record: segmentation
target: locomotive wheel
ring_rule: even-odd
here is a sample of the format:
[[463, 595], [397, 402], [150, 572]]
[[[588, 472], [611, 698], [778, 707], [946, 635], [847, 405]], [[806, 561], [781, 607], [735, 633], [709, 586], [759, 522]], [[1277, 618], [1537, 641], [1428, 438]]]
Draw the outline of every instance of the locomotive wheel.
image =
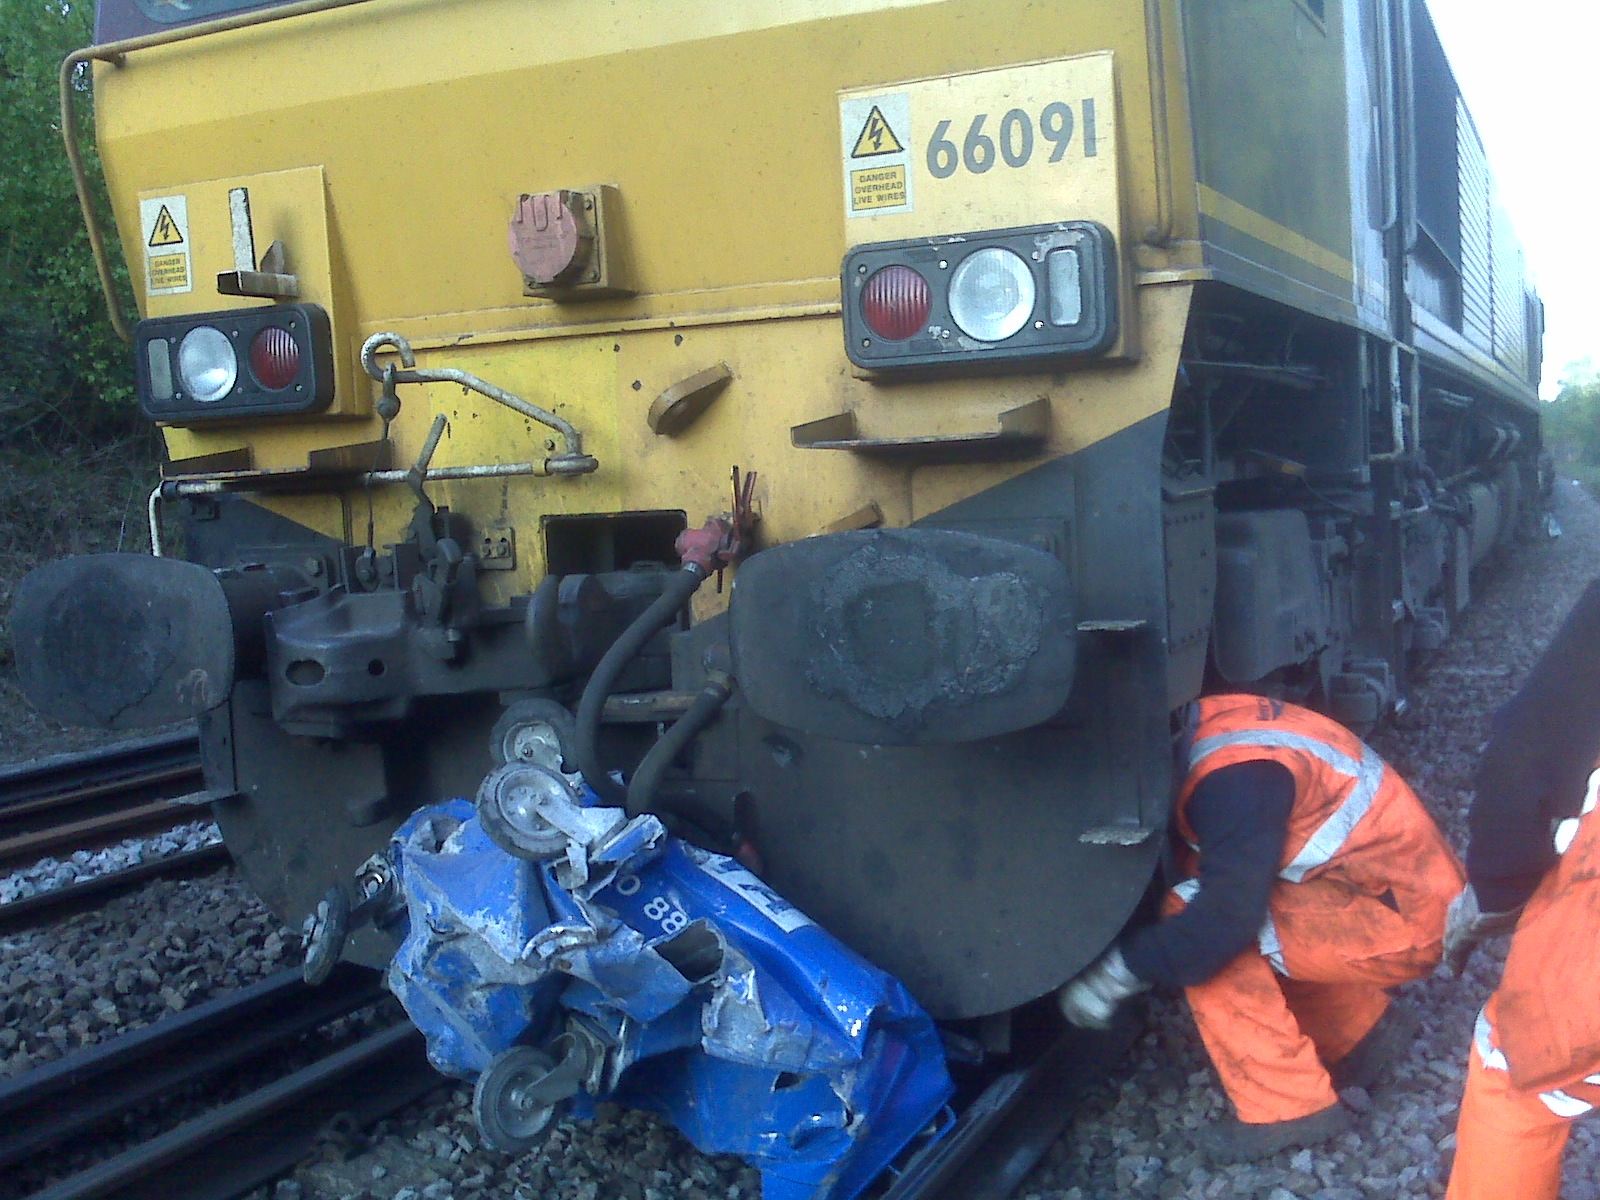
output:
[[554, 1101], [546, 1099], [540, 1086], [557, 1067], [552, 1059], [542, 1051], [529, 1046], [516, 1046], [499, 1055], [480, 1076], [474, 1089], [473, 1114], [480, 1133], [493, 1148], [508, 1153], [521, 1153], [536, 1145], [554, 1113]]
[[545, 766], [557, 771], [571, 770], [571, 749], [575, 740], [576, 728], [575, 719], [569, 710], [554, 700], [534, 698], [517, 701], [510, 705], [495, 724], [490, 736], [490, 749], [496, 765], [518, 762]]

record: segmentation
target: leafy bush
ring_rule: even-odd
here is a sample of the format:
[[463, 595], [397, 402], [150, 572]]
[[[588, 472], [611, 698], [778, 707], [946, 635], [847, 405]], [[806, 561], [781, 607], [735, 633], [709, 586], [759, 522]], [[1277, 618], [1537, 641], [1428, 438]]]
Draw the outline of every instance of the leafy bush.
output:
[[[85, 0], [0, 0], [0, 209], [0, 336], [8, 351], [0, 360], [0, 443], [52, 448], [67, 444], [92, 444], [124, 436], [136, 426], [130, 354], [109, 323], [61, 141], [58, 89], [59, 64], [70, 51], [92, 41], [93, 6]], [[97, 197], [127, 311], [127, 276], [102, 192]], [[78, 127], [86, 131], [92, 118], [88, 74], [81, 71], [77, 81]], [[90, 174], [100, 192], [99, 164], [88, 138], [83, 138]]]
[[[64, 730], [32, 713], [15, 684], [7, 620], [14, 590], [27, 570], [65, 554], [147, 549], [144, 500], [154, 482], [160, 437], [135, 408], [131, 356], [109, 322], [62, 143], [57, 74], [67, 53], [92, 41], [93, 4], [88, 0], [0, 0], [0, 347], [0, 550], [0, 759], [25, 756], [84, 744], [102, 735]], [[134, 310], [91, 139], [81, 138], [127, 313]], [[77, 127], [86, 134], [92, 125], [92, 102], [86, 73], [76, 79]]]
[[1557, 460], [1559, 472], [1580, 481], [1593, 493], [1600, 497], [1600, 373], [1588, 358], [1569, 365], [1564, 373], [1557, 399], [1546, 407], [1544, 424], [1546, 439]]

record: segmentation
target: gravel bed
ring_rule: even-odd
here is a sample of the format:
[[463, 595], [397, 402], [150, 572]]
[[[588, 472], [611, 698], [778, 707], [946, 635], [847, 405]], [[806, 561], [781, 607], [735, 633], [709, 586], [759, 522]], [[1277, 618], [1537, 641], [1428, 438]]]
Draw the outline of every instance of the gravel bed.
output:
[[[1104, 1197], [1354, 1200], [1442, 1196], [1472, 1021], [1498, 974], [1504, 943], [1476, 956], [1465, 981], [1430, 979], [1400, 990], [1398, 1002], [1419, 1012], [1423, 1029], [1410, 1055], [1373, 1095], [1346, 1094], [1366, 1110], [1356, 1129], [1330, 1145], [1243, 1166], [1212, 1169], [1195, 1150], [1194, 1131], [1229, 1111], [1179, 996], [1155, 995], [1149, 1002], [1149, 1026], [1128, 1066], [1084, 1097], [1069, 1128], [1017, 1194], [1027, 1200], [1089, 1200]], [[199, 880], [153, 882], [88, 914], [0, 940], [0, 1075], [11, 1075], [296, 962], [299, 938], [277, 924], [235, 872], [225, 867]], [[470, 1088], [447, 1085], [362, 1137], [330, 1137], [319, 1156], [252, 1200], [450, 1200], [492, 1196], [542, 1200], [758, 1200], [759, 1176], [738, 1159], [700, 1155], [674, 1129], [648, 1116], [604, 1105], [596, 1122], [559, 1122], [541, 1149], [516, 1158], [479, 1146], [471, 1118]], [[1524, 549], [1486, 585], [1456, 635], [1414, 690], [1413, 707], [1402, 725], [1382, 730], [1373, 743], [1411, 782], [1460, 846], [1472, 771], [1492, 711], [1511, 694], [1583, 587], [1600, 571], [1600, 506], [1564, 481], [1556, 505], [1566, 536]], [[1600, 1168], [1593, 1131], [1580, 1124], [1570, 1158], [1565, 1200], [1600, 1200]], [[0, 1181], [0, 1200], [24, 1193]]]
[[200, 819], [151, 837], [128, 838], [115, 845], [94, 851], [79, 850], [64, 860], [46, 857], [31, 865], [0, 876], [0, 906], [97, 877], [222, 842], [222, 835], [214, 821]]
[[[1091, 1094], [1070, 1127], [1017, 1193], [1024, 1200], [1096, 1200], [1105, 1196], [1163, 1200], [1384, 1200], [1443, 1196], [1474, 1018], [1498, 978], [1509, 939], [1502, 938], [1475, 956], [1463, 980], [1430, 978], [1398, 990], [1397, 1002], [1418, 1012], [1422, 1029], [1409, 1055], [1372, 1094], [1346, 1094], [1365, 1110], [1355, 1130], [1322, 1147], [1282, 1154], [1252, 1165], [1212, 1168], [1197, 1154], [1194, 1131], [1231, 1112], [1179, 995], [1156, 995], [1150, 1002], [1148, 1031], [1137, 1046], [1130, 1069]], [[1521, 550], [1488, 581], [1453, 637], [1413, 688], [1412, 707], [1403, 720], [1376, 733], [1371, 744], [1411, 782], [1456, 845], [1464, 850], [1471, 776], [1494, 711], [1511, 696], [1585, 586], [1600, 572], [1600, 507], [1571, 481], [1560, 482], [1555, 507], [1565, 536]], [[1580, 1121], [1567, 1160], [1563, 1200], [1600, 1200], [1600, 1132]]]
[[233, 868], [225, 867], [197, 879], [152, 881], [91, 911], [48, 925], [0, 937], [0, 1076], [10, 1076], [230, 990], [248, 985], [299, 960], [299, 939], [276, 921]]
[[[279, 925], [231, 865], [194, 879], [151, 881], [87, 913], [0, 937], [0, 1077], [10, 1077], [255, 982], [299, 961], [299, 937]], [[152, 1110], [0, 1173], [0, 1200], [16, 1200], [189, 1117], [299, 1063], [293, 1056], [159, 1102]], [[336, 1029], [329, 1037], [350, 1037], [350, 1029]]]

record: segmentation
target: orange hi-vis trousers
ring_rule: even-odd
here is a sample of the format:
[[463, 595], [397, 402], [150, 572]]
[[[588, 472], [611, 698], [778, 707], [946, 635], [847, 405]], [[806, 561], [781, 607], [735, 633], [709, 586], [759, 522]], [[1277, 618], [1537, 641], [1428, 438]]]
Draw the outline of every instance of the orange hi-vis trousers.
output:
[[1477, 1200], [1513, 1196], [1521, 1200], [1556, 1200], [1560, 1190], [1562, 1157], [1572, 1120], [1600, 1108], [1600, 871], [1600, 771], [1591, 773], [1579, 816], [1562, 820], [1553, 831], [1553, 847], [1559, 857], [1521, 914], [1499, 985], [1477, 1021], [1469, 1061], [1467, 1084], [1457, 1128], [1457, 1154], [1447, 1195], [1450, 1200]]
[[1495, 995], [1478, 1019], [1470, 1055], [1467, 1082], [1457, 1128], [1457, 1151], [1445, 1200], [1559, 1200], [1562, 1158], [1573, 1120], [1600, 1108], [1600, 1062], [1591, 1063], [1587, 1076], [1580, 1070], [1575, 1080], [1556, 1090], [1517, 1089], [1513, 1084], [1494, 1026]]
[[[1417, 945], [1396, 951], [1393, 937], [1382, 938], [1386, 951], [1373, 955], [1371, 939], [1360, 935], [1374, 922], [1390, 933], [1401, 920], [1387, 905], [1328, 880], [1276, 885], [1261, 948], [1244, 951], [1207, 982], [1184, 991], [1205, 1046], [1241, 1122], [1259, 1124], [1297, 1119], [1321, 1111], [1338, 1101], [1326, 1067], [1341, 1061], [1382, 1017], [1390, 1001], [1385, 988], [1422, 978], [1436, 967], [1441, 951], [1439, 936], [1422, 933]], [[1170, 916], [1185, 905], [1181, 892], [1169, 893], [1164, 911]]]

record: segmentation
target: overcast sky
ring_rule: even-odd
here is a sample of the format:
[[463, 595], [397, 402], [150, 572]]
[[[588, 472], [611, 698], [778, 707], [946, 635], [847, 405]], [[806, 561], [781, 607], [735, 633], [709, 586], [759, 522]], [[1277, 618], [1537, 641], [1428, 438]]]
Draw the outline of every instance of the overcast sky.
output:
[[1486, 146], [1489, 161], [1524, 247], [1547, 314], [1543, 395], [1553, 396], [1566, 364], [1589, 355], [1600, 363], [1600, 109], [1600, 4], [1587, 0], [1428, 0], [1439, 34]]

